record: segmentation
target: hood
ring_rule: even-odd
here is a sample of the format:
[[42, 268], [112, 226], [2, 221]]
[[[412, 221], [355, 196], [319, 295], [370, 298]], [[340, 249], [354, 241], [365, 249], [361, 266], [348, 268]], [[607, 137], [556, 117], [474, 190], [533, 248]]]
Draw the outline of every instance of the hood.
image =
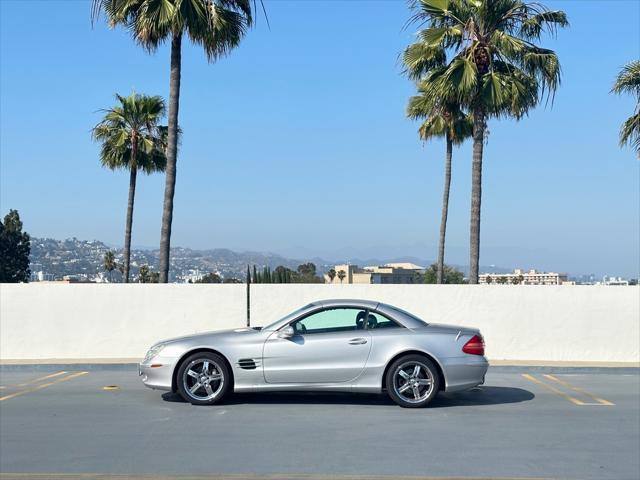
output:
[[252, 328], [244, 327], [241, 328], [222, 330], [202, 332], [178, 337], [175, 337], [163, 340], [157, 343], [169, 344], [186, 340], [210, 338], [224, 338], [253, 332], [254, 333], [258, 331]]

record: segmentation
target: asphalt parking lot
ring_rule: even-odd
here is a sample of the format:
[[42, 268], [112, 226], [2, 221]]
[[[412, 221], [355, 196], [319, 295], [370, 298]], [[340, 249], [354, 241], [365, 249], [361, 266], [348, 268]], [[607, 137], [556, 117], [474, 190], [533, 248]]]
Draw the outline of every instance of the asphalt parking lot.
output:
[[249, 394], [233, 396], [225, 406], [194, 407], [172, 394], [149, 390], [140, 383], [135, 368], [107, 368], [87, 371], [69, 368], [0, 369], [0, 478], [109, 478], [110, 474], [128, 478], [195, 477], [220, 478], [370, 478], [375, 475], [393, 478], [525, 478], [622, 479], [637, 480], [640, 476], [640, 376], [635, 369], [628, 373], [543, 373], [539, 371], [490, 371], [485, 386], [460, 394], [440, 395], [428, 409], [400, 409], [385, 396], [337, 394]]

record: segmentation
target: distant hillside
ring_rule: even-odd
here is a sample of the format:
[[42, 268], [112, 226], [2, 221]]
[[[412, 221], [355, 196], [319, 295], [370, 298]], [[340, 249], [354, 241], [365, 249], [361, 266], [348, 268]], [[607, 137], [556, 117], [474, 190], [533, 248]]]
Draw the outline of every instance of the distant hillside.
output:
[[[103, 259], [106, 251], [114, 250], [118, 262], [122, 262], [122, 249], [112, 248], [100, 241], [94, 240], [90, 241], [75, 239], [58, 240], [46, 238], [32, 238], [31, 260], [31, 272], [41, 271], [59, 280], [65, 276], [79, 276], [90, 279], [103, 272]], [[259, 268], [266, 266], [273, 268], [282, 265], [294, 269], [305, 261], [285, 258], [276, 254], [257, 252], [237, 252], [227, 249], [196, 250], [188, 248], [177, 247], [171, 249], [171, 275], [173, 280], [194, 270], [205, 272], [217, 272], [225, 278], [234, 278], [245, 279], [247, 265], [255, 265]], [[154, 270], [158, 270], [159, 260], [159, 250], [133, 249], [131, 260], [134, 276], [141, 265], [148, 265]], [[324, 269], [325, 265], [317, 264], [318, 270]]]
[[[204, 250], [177, 247], [171, 249], [171, 281], [179, 281], [181, 277], [196, 271], [205, 272], [216, 272], [224, 278], [245, 279], [247, 265], [256, 265], [259, 269], [268, 265], [272, 270], [281, 265], [294, 269], [302, 263], [312, 262], [316, 265], [318, 273], [324, 273], [336, 264], [347, 263], [347, 261], [328, 261], [321, 258], [293, 259], [267, 252], [238, 252], [224, 248]], [[48, 279], [61, 279], [65, 276], [77, 276], [81, 278], [91, 279], [103, 273], [103, 259], [106, 251], [113, 250], [116, 254], [116, 260], [122, 263], [122, 249], [113, 248], [98, 240], [80, 240], [76, 238], [61, 240], [46, 238], [32, 238], [31, 247], [31, 272], [44, 272]], [[159, 263], [159, 251], [151, 249], [132, 249], [132, 275], [136, 275], [140, 265], [149, 265], [152, 270], [157, 270]], [[427, 267], [434, 262], [410, 256], [390, 258], [350, 258], [349, 263], [361, 266], [380, 265], [387, 263], [408, 262]], [[504, 272], [509, 271], [503, 268], [489, 267], [481, 267], [481, 271]], [[459, 265], [452, 266], [466, 273], [468, 267]]]

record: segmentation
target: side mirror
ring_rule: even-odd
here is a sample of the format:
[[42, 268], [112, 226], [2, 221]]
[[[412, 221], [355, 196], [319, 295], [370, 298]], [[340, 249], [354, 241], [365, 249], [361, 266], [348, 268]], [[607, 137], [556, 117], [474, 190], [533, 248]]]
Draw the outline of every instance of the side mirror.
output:
[[289, 326], [284, 327], [283, 329], [278, 332], [278, 338], [287, 339], [285, 338], [290, 338], [294, 336], [295, 332], [293, 327], [289, 325]]

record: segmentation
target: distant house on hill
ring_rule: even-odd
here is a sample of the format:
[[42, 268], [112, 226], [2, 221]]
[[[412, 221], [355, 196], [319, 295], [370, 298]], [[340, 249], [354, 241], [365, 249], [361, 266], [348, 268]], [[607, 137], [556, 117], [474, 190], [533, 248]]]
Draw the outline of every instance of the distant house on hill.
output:
[[567, 274], [551, 272], [541, 272], [533, 269], [526, 272], [520, 269], [516, 269], [511, 273], [484, 273], [479, 276], [479, 284], [510, 284], [533, 285], [559, 285], [568, 284], [574, 282], [569, 282]]
[[[334, 269], [337, 274], [332, 280], [327, 274], [324, 275], [325, 283], [364, 284], [406, 284], [423, 283], [418, 274], [424, 274], [426, 268], [410, 263], [390, 263], [380, 266], [370, 266], [360, 267], [356, 265], [352, 265], [344, 264], [335, 266]], [[340, 272], [344, 272], [342, 280], [340, 278]]]

